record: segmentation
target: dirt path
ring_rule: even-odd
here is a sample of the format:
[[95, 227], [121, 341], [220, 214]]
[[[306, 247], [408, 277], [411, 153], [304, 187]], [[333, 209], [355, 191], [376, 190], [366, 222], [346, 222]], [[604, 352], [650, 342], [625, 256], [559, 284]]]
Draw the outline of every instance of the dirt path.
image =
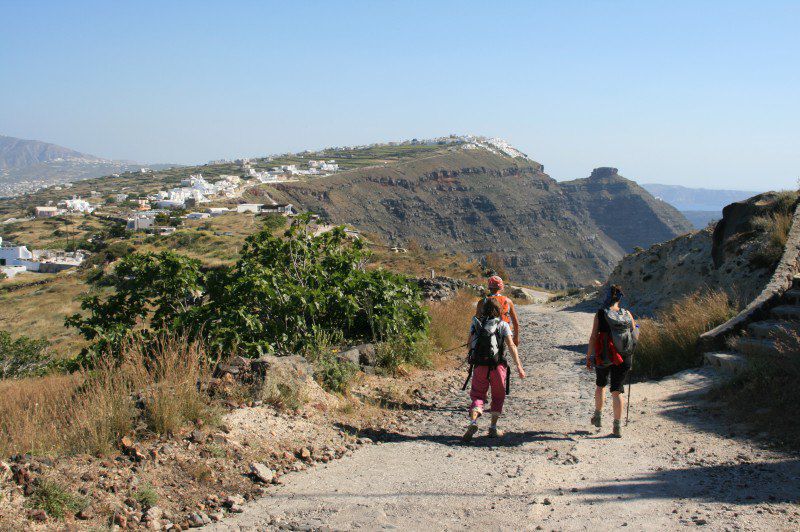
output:
[[634, 385], [632, 419], [622, 439], [607, 438], [611, 423], [610, 404], [604, 413], [604, 428], [598, 432], [587, 423], [592, 409], [593, 375], [580, 367], [592, 315], [528, 306], [519, 308], [524, 328], [521, 351], [530, 377], [526, 381], [514, 380], [502, 426], [508, 432], [500, 442], [486, 438], [485, 431], [469, 446], [458, 440], [465, 426], [466, 393], [460, 391], [462, 375], [454, 376], [451, 389], [443, 394], [437, 408], [415, 412], [405, 432], [374, 435], [379, 443], [365, 447], [349, 457], [288, 476], [265, 497], [246, 507], [244, 513], [215, 525], [214, 530], [274, 530], [359, 529], [448, 530], [483, 528], [509, 530], [578, 530], [628, 526], [632, 530], [663, 530], [700, 525], [713, 530], [797, 530], [800, 525], [800, 460], [767, 450], [740, 436], [747, 428], [726, 425], [699, 397], [715, 377], [707, 370], [690, 371], [660, 382]]

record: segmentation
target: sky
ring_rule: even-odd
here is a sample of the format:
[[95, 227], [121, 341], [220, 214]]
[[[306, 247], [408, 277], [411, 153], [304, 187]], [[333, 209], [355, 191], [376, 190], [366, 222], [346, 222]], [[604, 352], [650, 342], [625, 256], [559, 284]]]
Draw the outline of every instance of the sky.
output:
[[616, 166], [622, 175], [644, 183], [656, 182], [697, 187], [759, 190], [795, 187], [800, 174], [800, 2], [562, 1], [462, 1], [119, 2], [0, 0], [0, 134], [51, 142], [99, 156], [144, 162], [201, 163], [209, 160], [462, 133], [502, 137], [541, 163], [558, 180], [586, 177], [595, 166]]

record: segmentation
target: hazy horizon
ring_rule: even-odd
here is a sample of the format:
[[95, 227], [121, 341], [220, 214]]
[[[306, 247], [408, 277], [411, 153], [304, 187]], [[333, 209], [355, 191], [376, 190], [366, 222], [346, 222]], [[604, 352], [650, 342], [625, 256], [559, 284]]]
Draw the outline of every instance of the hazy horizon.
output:
[[298, 4], [233, 2], [229, 4], [140, 2], [135, 5], [1, 1], [7, 25], [0, 38], [0, 134], [49, 142], [102, 157], [154, 163], [198, 164], [210, 160], [465, 133], [502, 137], [544, 165], [547, 173], [559, 180], [586, 177], [594, 167], [611, 166], [638, 182], [740, 190], [794, 188], [799, 177], [800, 103], [796, 97], [800, 48], [796, 34], [800, 4], [724, 2], [652, 4], [630, 2], [540, 3], [504, 2], [490, 6], [471, 2]]

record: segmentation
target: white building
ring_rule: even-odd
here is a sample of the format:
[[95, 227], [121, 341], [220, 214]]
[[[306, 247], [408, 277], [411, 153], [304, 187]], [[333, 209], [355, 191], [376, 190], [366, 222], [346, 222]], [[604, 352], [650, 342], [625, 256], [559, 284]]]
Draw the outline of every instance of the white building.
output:
[[58, 215], [59, 211], [58, 207], [52, 206], [37, 206], [35, 209], [35, 218], [43, 218], [52, 217]]
[[66, 211], [71, 212], [90, 213], [94, 211], [94, 207], [87, 201], [80, 198], [73, 198], [59, 202], [59, 205], [63, 207]]
[[208, 209], [208, 213], [213, 217], [219, 216], [227, 213], [231, 210], [225, 207], [213, 207]]
[[292, 204], [280, 203], [278, 204], [268, 205], [264, 205], [261, 209], [261, 214], [272, 213], [276, 213], [281, 214], [286, 216], [298, 214], [297, 213]]
[[10, 279], [21, 273], [27, 271], [26, 267], [22, 266], [0, 266], [0, 272], [5, 274], [6, 278]]
[[263, 204], [238, 204], [237, 207], [237, 213], [243, 213], [248, 212], [257, 214], [260, 213], [263, 206]]
[[137, 215], [132, 218], [129, 218], [127, 222], [126, 229], [133, 231], [144, 230], [153, 227], [155, 221], [154, 216], [141, 215]]
[[209, 218], [211, 216], [209, 213], [197, 212], [193, 212], [186, 215], [186, 218], [192, 220]]

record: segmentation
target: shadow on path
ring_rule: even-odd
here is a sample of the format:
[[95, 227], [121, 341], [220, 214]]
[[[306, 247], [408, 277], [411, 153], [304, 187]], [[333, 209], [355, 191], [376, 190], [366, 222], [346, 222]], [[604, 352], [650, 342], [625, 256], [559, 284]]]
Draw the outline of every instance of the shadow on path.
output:
[[[381, 429], [359, 431], [354, 427], [343, 424], [336, 424], [341, 430], [385, 443], [420, 442], [428, 442], [446, 446], [498, 447], [518, 447], [530, 443], [544, 441], [576, 441], [569, 434], [539, 431], [527, 431], [521, 432], [507, 431], [502, 438], [490, 438], [484, 435], [476, 435], [470, 443], [461, 442], [461, 434], [422, 434], [416, 435], [399, 433]], [[578, 431], [576, 435], [582, 432]]]
[[771, 462], [747, 463], [731, 465], [702, 466], [656, 472], [625, 481], [602, 484], [581, 489], [580, 492], [587, 495], [600, 495], [602, 500], [615, 500], [619, 497], [638, 499], [675, 499], [688, 498], [701, 501], [740, 504], [779, 502], [788, 502], [795, 503], [800, 497], [800, 484], [796, 480], [800, 470], [800, 460], [788, 460], [780, 462]]

